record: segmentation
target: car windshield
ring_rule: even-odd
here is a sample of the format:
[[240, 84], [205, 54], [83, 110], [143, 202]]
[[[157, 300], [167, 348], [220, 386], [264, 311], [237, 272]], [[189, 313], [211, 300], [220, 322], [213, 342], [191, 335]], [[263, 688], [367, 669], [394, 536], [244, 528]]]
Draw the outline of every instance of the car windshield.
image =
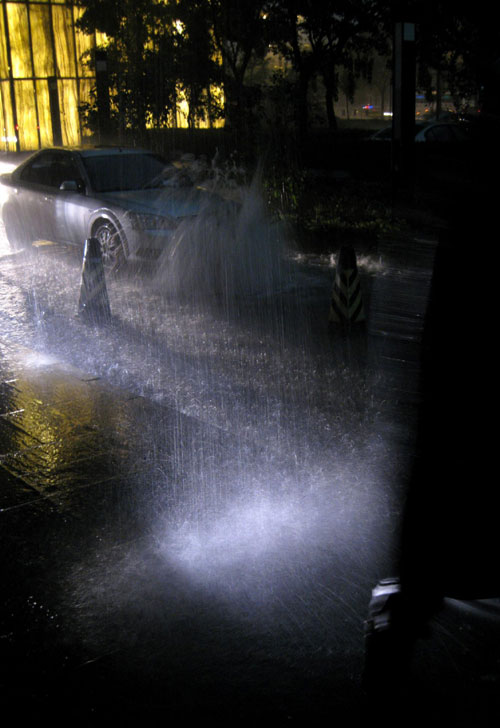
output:
[[82, 160], [88, 173], [92, 189], [97, 192], [136, 190], [154, 186], [161, 186], [164, 172], [168, 164], [160, 156], [150, 153], [128, 153], [124, 152], [106, 155], [84, 156]]

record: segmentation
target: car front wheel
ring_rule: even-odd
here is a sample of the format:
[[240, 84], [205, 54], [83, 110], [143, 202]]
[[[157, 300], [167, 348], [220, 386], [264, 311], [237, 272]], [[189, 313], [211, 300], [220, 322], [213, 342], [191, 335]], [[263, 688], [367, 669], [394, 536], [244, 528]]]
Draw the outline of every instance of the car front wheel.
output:
[[113, 224], [106, 220], [102, 220], [95, 225], [92, 231], [92, 236], [98, 239], [100, 244], [103, 263], [104, 268], [111, 272], [115, 272], [125, 264], [125, 254], [122, 239]]

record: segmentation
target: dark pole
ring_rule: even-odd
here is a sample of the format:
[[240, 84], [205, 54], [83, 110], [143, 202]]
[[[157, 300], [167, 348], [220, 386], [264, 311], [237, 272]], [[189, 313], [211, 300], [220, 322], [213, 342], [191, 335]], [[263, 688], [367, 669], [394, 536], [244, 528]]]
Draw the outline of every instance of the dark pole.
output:
[[107, 64], [107, 56], [106, 51], [100, 50], [95, 50], [95, 57], [96, 87], [97, 99], [98, 121], [98, 134], [100, 143], [106, 143], [110, 141], [111, 128], [110, 119], [110, 105], [109, 86]]
[[[12, 69], [12, 64], [10, 40], [7, 10], [6, 7], [6, 3], [2, 3], [3, 13], [3, 19], [5, 31], [6, 52], [8, 68], [10, 97], [12, 113], [12, 120], [14, 128], [16, 140], [16, 153], [21, 151], [18, 129], [17, 107], [13, 74]], [[7, 140], [7, 146], [9, 143]]]
[[415, 125], [416, 62], [415, 43], [415, 24], [410, 18], [406, 17], [407, 14], [395, 16], [394, 27], [393, 66], [393, 118], [392, 153], [392, 175], [394, 188], [396, 193], [406, 192], [411, 194], [413, 189], [415, 172], [415, 152], [414, 147]]
[[57, 78], [55, 76], [48, 78], [49, 102], [52, 127], [53, 144], [56, 146], [62, 146], [62, 132], [60, 114], [60, 110]]

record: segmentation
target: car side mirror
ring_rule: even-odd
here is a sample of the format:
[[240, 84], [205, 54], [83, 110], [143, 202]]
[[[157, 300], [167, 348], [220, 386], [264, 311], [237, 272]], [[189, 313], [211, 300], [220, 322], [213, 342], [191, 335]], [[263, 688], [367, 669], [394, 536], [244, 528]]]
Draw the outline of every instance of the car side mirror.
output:
[[79, 192], [83, 192], [84, 186], [81, 180], [64, 180], [60, 185], [59, 189], [63, 191]]

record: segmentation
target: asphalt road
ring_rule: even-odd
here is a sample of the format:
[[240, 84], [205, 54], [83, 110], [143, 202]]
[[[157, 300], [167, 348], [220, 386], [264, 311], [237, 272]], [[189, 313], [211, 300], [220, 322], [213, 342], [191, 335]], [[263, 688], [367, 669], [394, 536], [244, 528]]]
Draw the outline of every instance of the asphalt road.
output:
[[[399, 568], [403, 506], [412, 477], [422, 393], [419, 382], [424, 321], [436, 240], [412, 238], [388, 240], [360, 261], [368, 319], [362, 332], [346, 338], [330, 331], [322, 317], [332, 270], [325, 261], [301, 261], [301, 283], [281, 305], [244, 301], [230, 321], [211, 312], [162, 302], [151, 291], [146, 302], [142, 277], [109, 282], [114, 325], [104, 331], [75, 320], [80, 262], [60, 248], [13, 258], [1, 239], [0, 278], [3, 326], [0, 338], [0, 498], [2, 597], [0, 640], [4, 710], [15, 712], [17, 722], [45, 718], [53, 724], [155, 724], [161, 720], [213, 719], [220, 724], [365, 724], [377, 716], [386, 723], [411, 724], [497, 725], [500, 717], [499, 602], [494, 593], [446, 596], [422, 621], [426, 626], [413, 645], [410, 671], [402, 685], [393, 680], [398, 667], [380, 659], [378, 691], [367, 691], [362, 681], [365, 658], [364, 626], [371, 590], [378, 580]], [[418, 589], [425, 594], [428, 586], [419, 572]]]

